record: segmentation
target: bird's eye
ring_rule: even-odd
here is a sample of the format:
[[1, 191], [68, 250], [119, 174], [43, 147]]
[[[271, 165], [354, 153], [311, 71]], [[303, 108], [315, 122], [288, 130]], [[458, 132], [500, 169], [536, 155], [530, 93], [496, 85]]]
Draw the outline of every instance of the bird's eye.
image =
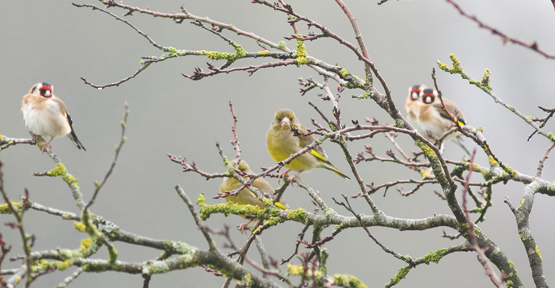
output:
[[294, 117], [291, 117], [290, 120], [293, 121]]
[[281, 122], [282, 118], [279, 117], [277, 118], [278, 122]]
[[47, 90], [45, 89], [39, 89], [40, 93], [40, 95], [45, 96]]

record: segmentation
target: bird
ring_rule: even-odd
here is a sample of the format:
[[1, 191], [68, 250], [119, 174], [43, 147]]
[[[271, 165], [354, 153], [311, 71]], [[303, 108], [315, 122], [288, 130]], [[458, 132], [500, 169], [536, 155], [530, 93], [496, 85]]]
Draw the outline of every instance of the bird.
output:
[[[225, 197], [226, 201], [240, 205], [250, 205], [257, 206], [262, 209], [266, 209], [266, 205], [258, 198], [256, 194], [246, 187], [235, 196], [229, 196]], [[274, 195], [274, 189], [264, 178], [256, 178], [250, 185], [257, 188], [261, 194], [270, 199], [273, 200], [271, 195]], [[240, 189], [244, 185], [233, 177], [225, 177], [220, 187], [220, 192], [223, 193]], [[230, 162], [233, 167], [246, 174], [254, 174], [247, 163], [241, 159], [236, 159]], [[282, 199], [280, 202], [276, 202], [274, 205], [284, 210], [288, 209], [287, 205]], [[251, 219], [248, 223], [239, 225], [239, 230], [243, 232], [250, 223], [257, 219]], [[243, 178], [248, 181], [246, 177]]]
[[[420, 96], [422, 103], [419, 107], [418, 116], [418, 122], [421, 128], [432, 133], [435, 138], [440, 138], [446, 131], [449, 128], [454, 124], [442, 107], [441, 101], [437, 97], [437, 91], [431, 88], [427, 88], [421, 91]], [[461, 127], [467, 124], [463, 114], [456, 104], [449, 100], [442, 97], [446, 108], [456, 120]], [[453, 133], [445, 138], [447, 140], [456, 137], [460, 133]]]
[[[308, 133], [308, 131], [299, 121], [295, 116], [294, 112], [288, 109], [281, 109], [276, 112], [273, 120], [267, 134], [267, 148], [272, 158], [278, 163], [288, 158], [293, 154], [298, 152], [315, 141], [314, 135], [303, 135], [295, 136], [291, 129], [295, 128], [301, 133]], [[296, 175], [288, 176], [290, 181], [302, 172], [310, 170], [314, 168], [323, 168], [334, 172], [347, 180], [352, 179], [333, 166], [333, 164], [328, 160], [324, 150], [319, 146], [316, 147], [292, 160], [289, 164], [285, 164], [285, 167], [290, 169], [283, 173], [280, 173], [280, 177], [283, 177], [292, 170], [298, 172]]]
[[407, 118], [412, 125], [418, 125], [418, 111], [421, 105], [420, 95], [423, 90], [427, 88], [425, 85], [420, 84], [409, 87], [409, 93], [405, 103], [405, 107]]
[[86, 150], [82, 143], [78, 139], [72, 126], [73, 122], [70, 116], [67, 112], [65, 103], [53, 94], [53, 86], [44, 82], [33, 85], [28, 93], [23, 97], [21, 109], [26, 126], [33, 135], [34, 139], [36, 136], [47, 137], [51, 137], [50, 141], [43, 145], [43, 151], [50, 147], [50, 144], [55, 137], [59, 137], [68, 136], [78, 149]]

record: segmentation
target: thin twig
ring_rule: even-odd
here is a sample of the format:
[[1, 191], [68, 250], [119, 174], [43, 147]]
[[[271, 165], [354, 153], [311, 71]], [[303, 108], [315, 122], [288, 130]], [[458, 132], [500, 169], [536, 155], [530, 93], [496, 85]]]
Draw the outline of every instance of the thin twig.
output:
[[517, 45], [530, 49], [542, 55], [548, 59], [555, 59], [555, 56], [549, 54], [539, 49], [539, 46], [537, 42], [531, 44], [527, 44], [515, 38], [513, 38], [494, 28], [486, 24], [481, 21], [475, 16], [471, 16], [461, 9], [459, 5], [452, 0], [445, 0], [449, 3], [455, 7], [461, 15], [473, 21], [479, 25], [479, 27], [488, 30], [493, 34], [501, 37], [503, 44], [510, 42]]
[[536, 174], [536, 177], [541, 177], [542, 172], [544, 165], [544, 163], [547, 159], [550, 152], [555, 146], [555, 142], [553, 142], [546, 150], [544, 154], [539, 163]]
[[476, 149], [474, 149], [470, 160], [470, 164], [468, 174], [466, 178], [465, 184], [462, 191], [463, 195], [463, 202], [462, 204], [465, 215], [469, 229], [469, 241], [472, 248], [478, 255], [478, 260], [482, 265], [486, 273], [494, 284], [497, 288], [506, 287], [503, 280], [495, 273], [491, 264], [488, 260], [484, 250], [479, 246], [476, 237], [474, 229], [474, 225], [471, 220], [467, 206], [466, 196], [468, 188], [468, 184], [472, 173], [474, 160], [476, 153]]
[[120, 152], [123, 145], [126, 141], [125, 133], [127, 122], [127, 118], [129, 113], [128, 110], [128, 105], [126, 102], [125, 105], [124, 116], [121, 125], [122, 128], [121, 133], [120, 142], [118, 146], [116, 146], [115, 152], [114, 159], [110, 167], [103, 180], [100, 184], [95, 180], [95, 191], [89, 203], [85, 206], [85, 210], [89, 209], [94, 202], [100, 190], [104, 185], [107, 181], [109, 177], [112, 173], [115, 167]]
[[29, 193], [25, 188], [25, 200], [20, 208], [16, 208], [9, 199], [7, 193], [4, 189], [3, 169], [3, 162], [0, 162], [0, 192], [5, 202], [12, 213], [16, 219], [16, 223], [13, 223], [12, 228], [17, 228], [20, 235], [25, 256], [23, 263], [24, 270], [24, 274], [27, 278], [25, 286], [26, 288], [30, 286], [31, 282], [33, 282], [34, 278], [32, 274], [32, 263], [30, 253], [31, 248], [33, 245], [30, 240], [34, 241], [34, 235], [32, 238], [27, 236], [24, 230], [23, 223], [23, 216], [25, 208]]
[[237, 154], [236, 158], [239, 159], [241, 155], [241, 151], [239, 145], [237, 129], [237, 117], [234, 111], [232, 102], [230, 101], [229, 103], [230, 109], [233, 119], [233, 125], [232, 130], [234, 138], [231, 142]]

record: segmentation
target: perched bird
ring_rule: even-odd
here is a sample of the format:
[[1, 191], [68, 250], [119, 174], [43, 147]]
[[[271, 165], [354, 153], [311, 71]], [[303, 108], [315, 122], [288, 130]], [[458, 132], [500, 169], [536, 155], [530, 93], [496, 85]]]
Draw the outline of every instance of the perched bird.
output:
[[[314, 142], [315, 139], [313, 135], [303, 136], [294, 136], [290, 128], [295, 128], [302, 133], [308, 133], [307, 129], [302, 125], [291, 110], [287, 109], [282, 109], [276, 112], [270, 128], [267, 133], [267, 147], [271, 156], [276, 162], [280, 162], [288, 158], [310, 144]], [[324, 151], [319, 145], [315, 148], [293, 159], [290, 163], [284, 166], [289, 169], [281, 175], [284, 176], [291, 170], [299, 172], [297, 174], [289, 177], [290, 180], [304, 171], [310, 170], [314, 168], [324, 168], [332, 171], [344, 178], [350, 180], [349, 177], [337, 169], [328, 161], [327, 156]]]
[[[421, 93], [422, 105], [419, 106], [418, 117], [419, 126], [426, 131], [430, 131], [434, 137], [439, 138], [454, 124], [442, 107], [441, 102], [437, 97], [437, 93], [434, 89], [426, 88]], [[464, 126], [466, 122], [463, 114], [457, 106], [450, 100], [443, 98], [443, 101], [447, 110], [454, 116], [460, 126]], [[460, 134], [454, 132], [445, 139], [451, 139]]]
[[[231, 196], [225, 197], [226, 202], [231, 202], [240, 205], [250, 205], [257, 206], [262, 209], [266, 208], [266, 205], [258, 198], [256, 194], [247, 188], [243, 188], [236, 196]], [[267, 181], [262, 178], [257, 178], [250, 184], [259, 190], [266, 198], [272, 199], [272, 195], [274, 194], [274, 189]], [[220, 192], [223, 193], [233, 191], [241, 188], [243, 184], [233, 177], [225, 177], [220, 187]], [[246, 174], [254, 174], [246, 162], [240, 159], [236, 159], [230, 162], [234, 167]], [[276, 206], [282, 209], [286, 210], [288, 207], [284, 201], [274, 203]], [[239, 225], [239, 230], [244, 231], [249, 224], [256, 219], [253, 219], [247, 223]]]
[[55, 137], [59, 137], [68, 136], [75, 145], [80, 149], [86, 150], [77, 137], [73, 130], [71, 117], [67, 112], [65, 103], [53, 94], [53, 86], [46, 83], [36, 83], [23, 98], [21, 111], [22, 111], [26, 126], [34, 135], [38, 135], [44, 137], [52, 137], [43, 147], [44, 152], [48, 148]]
[[414, 125], [418, 125], [418, 113], [421, 103], [420, 95], [423, 90], [427, 88], [425, 85], [415, 85], [410, 87], [409, 88], [409, 92], [408, 96], [406, 100], [405, 107], [407, 119]]

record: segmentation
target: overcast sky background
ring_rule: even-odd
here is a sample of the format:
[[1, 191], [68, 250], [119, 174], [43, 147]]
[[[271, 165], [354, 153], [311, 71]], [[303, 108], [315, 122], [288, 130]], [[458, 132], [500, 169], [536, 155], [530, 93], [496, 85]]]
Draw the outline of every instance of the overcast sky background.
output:
[[[96, 90], [82, 83], [80, 76], [96, 84], [115, 82], [134, 73], [140, 66], [140, 56], [159, 56], [163, 54], [126, 25], [101, 12], [72, 6], [70, 1], [5, 1], [0, 10], [1, 49], [0, 84], [5, 91], [0, 98], [0, 133], [9, 137], [28, 137], [20, 109], [22, 96], [38, 81], [53, 84], [55, 94], [65, 101], [74, 122], [74, 129], [87, 151], [78, 150], [68, 139], [54, 139], [53, 150], [77, 179], [86, 200], [91, 198], [95, 180], [102, 180], [113, 158], [114, 146], [118, 143], [125, 101], [129, 104], [127, 139], [115, 170], [91, 210], [117, 224], [123, 229], [150, 238], [182, 241], [205, 250], [207, 246], [184, 203], [175, 193], [174, 186], [180, 184], [192, 199], [204, 192], [210, 205], [223, 201], [211, 199], [219, 190], [221, 179], [207, 181], [194, 173], [182, 173], [181, 167], [167, 160], [167, 152], [195, 160], [202, 171], [223, 173], [224, 169], [214, 143], [220, 141], [227, 156], [234, 157], [235, 152], [230, 144], [232, 120], [228, 104], [232, 100], [237, 117], [242, 156], [255, 172], [275, 164], [266, 150], [265, 135], [276, 110], [290, 107], [305, 126], [312, 128], [311, 117], [323, 123], [316, 111], [307, 104], [310, 100], [331, 117], [331, 103], [320, 100], [316, 89], [301, 98], [297, 78], [313, 76], [319, 83], [323, 80], [309, 67], [284, 67], [261, 70], [249, 77], [244, 71], [195, 81], [184, 78], [181, 73], [192, 74], [196, 65], [206, 70], [207, 57], [182, 57], [155, 64], [134, 79], [118, 87]], [[468, 75], [480, 80], [485, 69], [491, 69], [493, 92], [526, 115], [545, 116], [536, 106], [555, 107], [553, 85], [555, 62], [527, 49], [507, 43], [463, 17], [446, 1], [391, 1], [378, 7], [377, 1], [346, 1], [360, 26], [371, 59], [386, 80], [399, 107], [403, 105], [409, 85], [421, 83], [432, 86], [431, 72], [438, 59], [450, 66], [449, 53], [455, 53]], [[496, 155], [512, 168], [532, 176], [549, 142], [539, 135], [526, 142], [533, 129], [485, 94], [457, 76], [437, 71], [438, 82], [445, 96], [458, 104], [471, 126], [484, 128], [484, 134]], [[470, 0], [459, 3], [464, 10], [511, 36], [555, 54], [555, 13], [550, 1]], [[126, 0], [127, 4], [162, 12], [179, 11], [182, 4], [193, 14], [228, 23], [277, 43], [293, 33], [285, 14], [245, 1], [170, 1]], [[54, 162], [35, 147], [19, 145], [0, 152], [6, 188], [14, 201], [29, 188], [31, 200], [49, 207], [79, 213], [67, 186], [61, 179], [32, 177], [31, 173], [52, 170]], [[372, 242], [362, 229], [351, 229], [341, 233], [326, 247], [330, 253], [328, 273], [353, 274], [370, 287], [381, 287], [406, 264], [388, 255]], [[528, 260], [517, 231], [515, 219], [503, 199], [506, 195], [517, 206], [525, 185], [512, 183], [494, 186], [493, 205], [480, 227], [513, 261], [526, 286], [533, 286]], [[456, 253], [436, 263], [414, 269], [397, 287], [492, 287], [474, 253]], [[176, 26], [171, 20], [136, 14], [126, 18], [161, 45], [190, 50], [213, 50], [233, 52], [232, 48], [218, 37], [187, 22]], [[382, 191], [372, 197], [386, 215], [402, 218], [422, 218], [449, 212], [446, 203], [433, 194], [440, 186], [426, 187], [406, 199], [392, 188], [384, 198]], [[35, 251], [59, 248], [76, 249], [86, 235], [76, 231], [70, 221], [32, 211], [25, 214], [25, 232], [36, 235]], [[405, 232], [384, 228], [370, 228], [371, 233], [387, 247], [403, 255], [419, 258], [431, 251], [461, 243], [442, 238], [442, 228], [421, 232]], [[555, 278], [554, 199], [537, 194], [529, 223], [541, 251], [547, 280]], [[290, 1], [296, 11], [322, 24], [352, 43], [357, 43], [348, 20], [334, 1]], [[328, 171], [318, 169], [301, 175], [304, 180], [320, 191], [324, 200], [340, 214], [351, 215], [330, 199], [358, 193], [356, 181], [347, 182]], [[363, 66], [352, 52], [328, 38], [306, 43], [308, 55], [338, 65], [363, 78]], [[224, 281], [198, 268], [153, 277], [151, 287], [220, 287]], [[269, 254], [276, 260], [289, 257], [303, 225], [287, 222], [261, 235]], [[340, 101], [343, 123], [375, 117], [385, 124], [392, 120], [371, 101], [350, 99], [361, 91], [345, 90]], [[359, 164], [363, 181], [379, 184], [397, 179], [420, 178], [419, 174], [399, 166], [380, 163]], [[143, 279], [138, 275], [111, 273], [80, 275], [73, 287], [140, 287]], [[140, 262], [158, 257], [161, 252], [115, 243], [122, 261]], [[385, 151], [394, 147], [381, 134], [372, 139], [348, 143], [352, 154], [371, 144], [377, 154], [385, 157]], [[300, 187], [289, 187], [284, 196], [290, 207], [314, 210], [309, 197]], [[350, 170], [339, 147], [328, 142], [322, 144], [332, 162], [343, 172]], [[205, 224], [216, 230], [245, 222], [241, 217], [214, 215]], [[21, 253], [18, 232], [1, 225], [0, 232], [13, 247], [8, 258]], [[35, 286], [54, 287], [76, 268], [40, 277]], [[224, 30], [223, 35], [243, 46], [248, 52], [261, 50], [255, 41]], [[543, 179], [555, 181], [555, 165], [553, 153], [544, 168]], [[463, 150], [449, 142], [444, 157], [457, 160], [463, 156]], [[362, 199], [351, 201], [358, 213], [372, 213]], [[406, 152], [417, 149], [407, 136], [397, 137]], [[235, 66], [265, 63], [264, 59], [238, 61]], [[233, 229], [233, 238], [239, 246], [246, 238]], [[480, 150], [476, 162], [487, 167], [487, 159]], [[249, 256], [260, 263], [258, 253], [252, 248]], [[18, 267], [19, 263], [4, 262], [2, 268]], [[94, 258], [107, 258], [104, 247]], [[1, 222], [13, 221], [13, 216], [2, 215]], [[290, 50], [295, 50], [295, 41], [285, 41]], [[554, 131], [555, 124], [549, 122], [544, 131]], [[123, 15], [124, 10], [110, 9], [114, 14]], [[223, 251], [224, 239], [215, 237]], [[300, 31], [307, 34], [306, 25], [299, 24]], [[324, 231], [324, 237], [332, 233], [332, 226]], [[91, 0], [86, 3], [102, 6], [100, 2]], [[483, 180], [478, 173], [472, 180]]]

